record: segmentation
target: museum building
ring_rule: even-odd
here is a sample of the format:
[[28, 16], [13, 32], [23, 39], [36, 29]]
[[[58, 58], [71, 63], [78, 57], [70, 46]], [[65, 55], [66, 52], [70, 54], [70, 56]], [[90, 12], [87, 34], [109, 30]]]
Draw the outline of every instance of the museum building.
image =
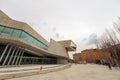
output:
[[0, 66], [2, 67], [7, 66], [5, 67], [13, 66], [28, 65], [33, 64], [31, 65], [38, 64], [64, 64], [68, 63], [70, 59], [69, 58], [68, 52], [71, 51], [75, 51], [77, 46], [76, 45], [72, 40], [56, 41], [52, 39], [51, 38], [49, 43], [47, 40], [46, 40], [26, 23], [18, 21], [12, 19], [0, 10]]

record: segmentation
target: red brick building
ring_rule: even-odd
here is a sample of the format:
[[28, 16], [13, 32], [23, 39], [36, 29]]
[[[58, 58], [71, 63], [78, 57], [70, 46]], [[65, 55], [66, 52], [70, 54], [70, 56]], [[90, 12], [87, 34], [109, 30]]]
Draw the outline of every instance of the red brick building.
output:
[[80, 52], [82, 53], [77, 53], [73, 55], [74, 61], [77, 63], [85, 61], [89, 63], [97, 63], [95, 62], [100, 63], [104, 64], [105, 62], [109, 62], [113, 63], [113, 60], [110, 54], [111, 53], [109, 53], [106, 51], [102, 49], [87, 49], [83, 51]]
[[77, 53], [73, 55], [73, 58], [75, 63], [80, 63], [78, 62], [82, 60], [82, 56], [81, 53]]

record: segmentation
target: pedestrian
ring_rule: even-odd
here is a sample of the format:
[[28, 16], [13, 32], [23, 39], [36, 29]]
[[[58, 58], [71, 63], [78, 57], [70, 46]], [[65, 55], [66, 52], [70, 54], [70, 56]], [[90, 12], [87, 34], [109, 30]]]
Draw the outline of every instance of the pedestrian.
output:
[[109, 69], [112, 70], [112, 67], [109, 61], [107, 64]]
[[40, 70], [42, 70], [42, 64], [40, 67]]

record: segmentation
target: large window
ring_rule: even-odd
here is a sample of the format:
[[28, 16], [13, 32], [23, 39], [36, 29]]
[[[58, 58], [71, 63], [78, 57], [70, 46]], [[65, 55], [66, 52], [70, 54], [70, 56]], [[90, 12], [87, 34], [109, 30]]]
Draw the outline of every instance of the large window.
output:
[[22, 39], [37, 46], [43, 49], [48, 50], [48, 46], [47, 46], [43, 43], [29, 34], [26, 32], [22, 30], [11, 28], [3, 26], [0, 26], [0, 35], [10, 36], [15, 37], [21, 38]]
[[35, 38], [23, 31], [21, 34], [20, 38], [21, 38], [33, 44], [38, 46], [39, 47], [40, 47], [46, 50], [49, 48], [44, 44]]
[[21, 34], [20, 38], [24, 39], [24, 40], [28, 41], [28, 39], [29, 35], [23, 31]]
[[12, 35], [14, 37], [20, 37], [20, 35], [22, 31], [20, 30], [14, 29]]
[[5, 27], [0, 26], [0, 34], [1, 34], [4, 28]]
[[11, 36], [11, 35], [13, 31], [13, 29], [6, 27], [5, 27], [2, 32], [1, 34], [4, 35]]

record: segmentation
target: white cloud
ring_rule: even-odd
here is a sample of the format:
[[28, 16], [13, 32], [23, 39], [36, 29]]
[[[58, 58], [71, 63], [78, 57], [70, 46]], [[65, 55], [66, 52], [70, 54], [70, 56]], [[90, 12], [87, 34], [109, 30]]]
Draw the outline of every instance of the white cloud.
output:
[[[56, 39], [57, 37], [57, 40], [68, 39], [72, 39], [78, 46], [78, 47], [77, 51], [79, 52], [84, 49], [91, 47], [84, 44], [86, 43], [82, 40], [89, 37], [92, 33], [95, 33], [98, 37], [103, 32], [106, 27], [108, 27], [112, 26], [112, 22], [116, 20], [119, 15], [120, 17], [120, 1], [118, 0], [0, 0], [0, 9], [2, 10], [8, 15], [12, 18], [18, 20], [29, 23], [36, 31], [40, 33], [43, 37], [49, 41], [50, 38]], [[90, 42], [96, 40], [89, 39]], [[95, 34], [94, 37], [95, 39]]]

